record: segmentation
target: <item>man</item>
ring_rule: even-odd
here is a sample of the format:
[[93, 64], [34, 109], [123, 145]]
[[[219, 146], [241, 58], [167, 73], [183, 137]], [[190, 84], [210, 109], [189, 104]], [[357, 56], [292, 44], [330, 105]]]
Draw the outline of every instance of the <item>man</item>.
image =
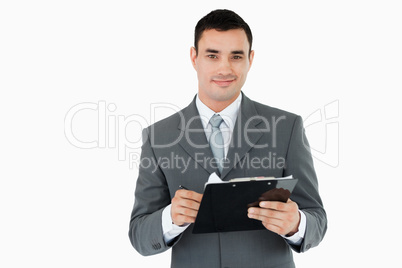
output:
[[[179, 112], [143, 130], [143, 142], [140, 167], [135, 194], [135, 202], [130, 222], [129, 237], [136, 250], [143, 255], [152, 255], [172, 248], [172, 267], [294, 267], [292, 251], [303, 252], [320, 243], [326, 231], [326, 215], [318, 191], [318, 186], [311, 156], [300, 116], [254, 102], [247, 98], [241, 90], [253, 61], [252, 36], [249, 26], [234, 12], [227, 10], [215, 10], [200, 20], [195, 28], [195, 42], [189, 55], [198, 77], [198, 93], [191, 104]], [[261, 221], [265, 230], [197, 234], [191, 234], [201, 201], [205, 183], [214, 171], [224, 180], [242, 177], [269, 176], [280, 177], [292, 175], [300, 180], [287, 203], [262, 201], [259, 206], [245, 211], [250, 219]], [[189, 190], [179, 189], [180, 184], [186, 186]]]

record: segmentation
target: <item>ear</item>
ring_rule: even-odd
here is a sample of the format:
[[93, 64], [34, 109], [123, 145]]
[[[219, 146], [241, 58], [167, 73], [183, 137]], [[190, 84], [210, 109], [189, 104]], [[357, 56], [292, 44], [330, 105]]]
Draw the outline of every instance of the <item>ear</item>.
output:
[[193, 66], [195, 70], [197, 70], [196, 66], [197, 66], [196, 62], [197, 54], [195, 47], [191, 47], [190, 52], [190, 58]]
[[251, 67], [253, 62], [254, 56], [254, 50], [252, 50], [251, 52], [250, 50], [249, 59], [249, 71]]

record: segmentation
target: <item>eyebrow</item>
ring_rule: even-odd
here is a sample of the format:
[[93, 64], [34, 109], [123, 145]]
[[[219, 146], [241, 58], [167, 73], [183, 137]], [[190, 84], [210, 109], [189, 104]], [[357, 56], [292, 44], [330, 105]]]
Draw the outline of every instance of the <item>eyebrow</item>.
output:
[[231, 54], [237, 54], [244, 55], [245, 54], [243, 50], [234, 50], [236, 51], [232, 51]]
[[220, 52], [218, 50], [212, 49], [206, 49], [206, 52], [209, 53], [219, 54]]
[[[245, 54], [243, 50], [233, 50], [235, 51], [231, 51], [231, 54], [243, 55]], [[209, 53], [219, 54], [221, 52], [215, 49], [206, 49], [206, 52]]]

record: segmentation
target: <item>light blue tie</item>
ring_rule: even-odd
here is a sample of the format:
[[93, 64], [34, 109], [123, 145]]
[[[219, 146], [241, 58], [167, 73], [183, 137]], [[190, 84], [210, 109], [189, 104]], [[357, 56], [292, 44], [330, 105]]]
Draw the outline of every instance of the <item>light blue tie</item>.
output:
[[217, 160], [218, 166], [219, 171], [222, 172], [223, 164], [222, 162], [224, 158], [224, 143], [222, 133], [219, 127], [223, 120], [221, 116], [217, 114], [214, 114], [212, 118], [211, 117], [210, 122], [212, 126], [212, 131], [209, 142], [211, 149], [216, 160]]

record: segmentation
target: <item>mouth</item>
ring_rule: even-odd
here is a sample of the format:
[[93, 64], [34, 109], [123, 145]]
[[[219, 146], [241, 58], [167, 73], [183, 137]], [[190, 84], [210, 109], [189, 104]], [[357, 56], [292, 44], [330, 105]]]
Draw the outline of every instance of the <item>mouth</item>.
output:
[[227, 87], [231, 85], [235, 80], [236, 79], [232, 79], [230, 80], [212, 80], [212, 82], [213, 82], [220, 87]]

